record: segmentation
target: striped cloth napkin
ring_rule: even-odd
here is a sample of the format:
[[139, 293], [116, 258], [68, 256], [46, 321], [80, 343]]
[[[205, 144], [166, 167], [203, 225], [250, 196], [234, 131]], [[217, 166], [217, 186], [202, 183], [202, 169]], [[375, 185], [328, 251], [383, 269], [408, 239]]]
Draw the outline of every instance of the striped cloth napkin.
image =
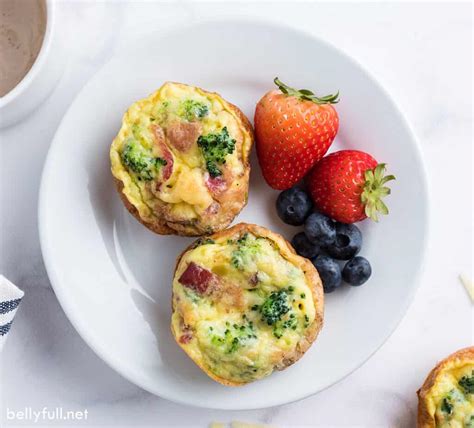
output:
[[15, 314], [24, 294], [22, 291], [2, 275], [0, 275], [0, 352], [2, 349], [7, 335], [11, 327]]

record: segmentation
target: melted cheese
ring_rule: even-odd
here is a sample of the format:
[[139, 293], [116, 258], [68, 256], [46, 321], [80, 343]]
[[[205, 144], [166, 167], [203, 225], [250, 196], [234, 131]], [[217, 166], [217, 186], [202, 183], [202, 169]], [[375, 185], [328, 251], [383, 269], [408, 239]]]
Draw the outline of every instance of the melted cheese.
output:
[[150, 96], [131, 105], [123, 117], [122, 126], [111, 147], [110, 153], [112, 174], [124, 184], [123, 193], [139, 212], [141, 218], [152, 223], [155, 217], [159, 217], [163, 204], [168, 204], [169, 212], [181, 221], [191, 220], [202, 216], [214, 201], [205, 183], [206, 165], [200, 149], [195, 142], [188, 151], [181, 151], [170, 145], [166, 138], [166, 143], [173, 156], [173, 168], [171, 176], [159, 187], [159, 191], [151, 192], [149, 183], [137, 179], [122, 162], [121, 153], [126, 143], [131, 139], [138, 140], [143, 147], [153, 151], [155, 156], [160, 156], [156, 151], [154, 137], [150, 129], [155, 124], [159, 124], [165, 131], [170, 124], [177, 121], [183, 121], [182, 104], [189, 99], [206, 105], [209, 110], [206, 116], [198, 120], [202, 128], [201, 135], [219, 132], [226, 126], [231, 138], [237, 141], [235, 150], [226, 157], [225, 167], [229, 169], [233, 176], [240, 176], [244, 170], [244, 164], [247, 160], [247, 153], [252, 142], [251, 135], [247, 132], [238, 116], [228, 103], [216, 94], [207, 93], [195, 87], [168, 82]]
[[455, 360], [439, 374], [433, 386], [427, 395], [428, 412], [435, 417], [437, 428], [474, 428], [474, 394], [470, 394], [466, 392], [459, 383], [462, 378], [474, 375], [474, 361], [461, 363], [457, 360]]
[[[186, 351], [197, 364], [219, 377], [236, 382], [249, 382], [269, 375], [284, 356], [292, 353], [315, 318], [315, 308], [310, 287], [303, 271], [284, 258], [271, 240], [248, 235], [244, 246], [239, 241], [222, 238], [214, 243], [206, 243], [186, 253], [182, 258], [177, 269], [173, 283], [173, 294], [175, 309], [172, 319], [173, 328], [179, 338], [184, 325], [193, 330], [193, 340], [186, 344]], [[218, 276], [221, 290], [202, 295], [181, 284], [179, 279], [190, 263], [194, 263]], [[283, 291], [290, 309], [275, 324], [269, 325], [262, 315], [261, 307], [271, 294]], [[236, 339], [238, 343], [234, 348], [232, 344]]]

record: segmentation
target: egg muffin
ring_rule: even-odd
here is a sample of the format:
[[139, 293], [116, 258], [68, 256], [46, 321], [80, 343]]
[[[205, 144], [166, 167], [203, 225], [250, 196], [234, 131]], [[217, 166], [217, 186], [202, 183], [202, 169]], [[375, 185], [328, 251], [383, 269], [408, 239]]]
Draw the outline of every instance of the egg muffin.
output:
[[474, 428], [474, 347], [469, 347], [458, 351], [440, 362], [429, 374], [423, 385], [417, 393], [419, 401], [418, 410], [418, 427], [423, 428]]
[[248, 120], [239, 109], [215, 93], [211, 93], [196, 87], [178, 83], [168, 82], [148, 97], [132, 104], [123, 117], [121, 128], [110, 148], [111, 169], [120, 195], [126, 207], [141, 223], [158, 234], [174, 234], [190, 236], [209, 234], [226, 228], [247, 202], [250, 169], [249, 155], [253, 142], [253, 131]]
[[241, 223], [229, 229], [198, 240], [184, 251], [178, 260], [173, 280], [172, 315], [171, 330], [178, 344], [199, 367], [214, 380], [225, 385], [238, 386], [266, 377], [276, 370], [282, 370], [297, 361], [309, 348], [318, 335], [323, 323], [324, 293], [318, 273], [310, 261], [297, 255], [289, 243], [279, 235], [256, 225]]

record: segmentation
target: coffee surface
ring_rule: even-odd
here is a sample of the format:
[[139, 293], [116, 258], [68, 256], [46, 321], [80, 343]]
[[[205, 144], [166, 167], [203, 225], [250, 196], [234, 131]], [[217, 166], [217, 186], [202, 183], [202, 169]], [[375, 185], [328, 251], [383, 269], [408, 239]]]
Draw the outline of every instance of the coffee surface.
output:
[[46, 7], [45, 0], [0, 0], [0, 98], [9, 92], [21, 81], [31, 68], [36, 59], [41, 48], [46, 28]]

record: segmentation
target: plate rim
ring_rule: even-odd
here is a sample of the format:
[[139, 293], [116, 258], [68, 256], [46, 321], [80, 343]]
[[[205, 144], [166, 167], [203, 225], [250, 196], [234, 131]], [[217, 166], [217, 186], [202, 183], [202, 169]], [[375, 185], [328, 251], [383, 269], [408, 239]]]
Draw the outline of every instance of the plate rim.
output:
[[382, 83], [357, 60], [343, 50], [319, 35], [312, 34], [307, 30], [273, 20], [239, 15], [223, 15], [219, 17], [196, 19], [186, 23], [178, 23], [170, 27], [139, 34], [124, 43], [121, 50], [126, 52], [134, 40], [155, 37], [159, 38], [178, 30], [186, 30], [205, 25], [221, 25], [225, 23], [236, 25], [248, 24], [265, 27], [271, 30], [291, 32], [308, 39], [312, 39], [343, 56], [364, 74], [377, 87], [392, 106], [400, 121], [408, 132], [413, 143], [418, 164], [421, 170], [420, 177], [425, 215], [422, 236], [420, 262], [412, 279], [414, 286], [409, 290], [407, 299], [399, 309], [399, 317], [390, 326], [386, 335], [379, 340], [373, 350], [363, 360], [352, 366], [346, 374], [338, 379], [328, 383], [314, 392], [304, 393], [293, 399], [287, 400], [270, 400], [267, 404], [251, 406], [229, 405], [208, 406], [183, 400], [162, 392], [158, 393], [143, 382], [134, 378], [116, 356], [106, 353], [89, 334], [77, 313], [67, 301], [65, 288], [60, 285], [59, 275], [55, 267], [46, 232], [46, 212], [47, 179], [52, 163], [52, 154], [60, 143], [57, 137], [64, 125], [64, 120], [69, 114], [76, 101], [96, 77], [109, 63], [122, 54], [115, 49], [108, 59], [92, 74], [71, 101], [56, 130], [45, 159], [40, 181], [38, 204], [38, 225], [40, 245], [45, 267], [51, 286], [62, 309], [79, 336], [100, 359], [124, 379], [156, 396], [181, 405], [220, 410], [256, 410], [293, 403], [315, 395], [344, 380], [371, 359], [390, 338], [406, 315], [420, 286], [421, 280], [425, 270], [431, 226], [431, 199], [428, 175], [420, 142], [404, 112]]

